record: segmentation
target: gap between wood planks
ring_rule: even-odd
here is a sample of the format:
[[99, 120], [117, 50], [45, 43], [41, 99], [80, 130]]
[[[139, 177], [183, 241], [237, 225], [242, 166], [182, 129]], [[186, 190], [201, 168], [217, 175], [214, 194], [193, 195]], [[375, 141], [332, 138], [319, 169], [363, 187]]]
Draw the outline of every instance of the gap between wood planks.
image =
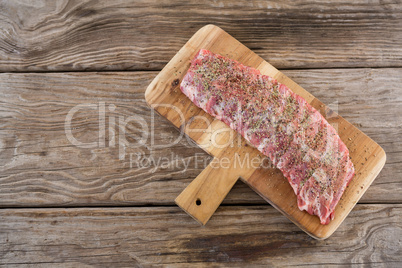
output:
[[[12, 207], [14, 206], [8, 206], [0, 207], [0, 210], [11, 209], [54, 209], [56, 208], [63, 209], [90, 208], [143, 208], [148, 207], [152, 208], [165, 207], [179, 207], [174, 204], [149, 204], [127, 205], [123, 204], [121, 205], [86, 205], [78, 206], [80, 205], [68, 206], [18, 206]], [[219, 206], [222, 207], [235, 207], [233, 206], [244, 207], [266, 206], [273, 207], [268, 203], [231, 203], [227, 204], [224, 203]], [[402, 204], [402, 202], [398, 203], [399, 202], [386, 203], [388, 202], [378, 202], [374, 203], [366, 202], [359, 202], [355, 205], [398, 205]]]
[[[128, 73], [149, 72], [158, 72], [162, 69], [154, 69], [141, 69], [129, 70], [121, 69], [99, 70], [63, 70], [57, 70], [51, 71], [53, 70], [25, 71], [21, 71], [17, 70], [13, 71], [0, 71], [0, 75], [2, 73], [6, 74], [9, 73], [11, 74], [16, 73], [26, 74], [39, 73], [43, 74], [48, 73], [103, 73], [124, 72]], [[398, 69], [402, 68], [402, 66], [392, 66], [394, 65], [386, 66], [370, 66], [370, 67], [361, 65], [363, 66], [356, 66], [334, 67], [311, 68], [307, 67], [306, 68], [302, 67], [296, 67], [278, 68], [278, 70], [295, 71], [299, 70], [303, 71], [314, 70], [339, 70], [346, 69], [350, 70], [357, 69]]]

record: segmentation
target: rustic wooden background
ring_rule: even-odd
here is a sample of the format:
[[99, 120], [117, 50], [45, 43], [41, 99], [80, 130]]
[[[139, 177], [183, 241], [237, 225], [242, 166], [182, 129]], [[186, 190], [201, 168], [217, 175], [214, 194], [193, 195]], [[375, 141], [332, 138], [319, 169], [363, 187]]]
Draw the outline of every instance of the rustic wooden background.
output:
[[[224, 265], [262, 264], [276, 266], [341, 266], [350, 264], [395, 267], [402, 267], [402, 24], [402, 1], [396, 1], [268, 1], [212, 1], [206, 5], [198, 1], [44, 1], [0, 1], [0, 248], [0, 265], [17, 266], [36, 264], [51, 266], [147, 266], [167, 264], [173, 266], [203, 265], [212, 262]], [[332, 237], [324, 241], [313, 240], [239, 181], [206, 227], [201, 227], [174, 204], [173, 200], [203, 168], [211, 158], [184, 138], [174, 147], [150, 150], [150, 141], [138, 148], [128, 148], [125, 159], [119, 159], [119, 148], [108, 142], [112, 137], [107, 130], [105, 147], [84, 149], [74, 146], [66, 137], [64, 125], [67, 113], [78, 104], [106, 105], [106, 129], [110, 128], [109, 118], [127, 117], [138, 114], [150, 123], [152, 115], [144, 100], [144, 91], [155, 76], [196, 30], [209, 23], [215, 23], [264, 58], [325, 103], [338, 107], [338, 112], [380, 144], [387, 152], [387, 162], [383, 170], [346, 220]], [[73, 133], [81, 142], [98, 140], [99, 115], [97, 110], [83, 109], [74, 116]], [[128, 155], [139, 153], [146, 157], [176, 156], [189, 164], [187, 170], [173, 162], [163, 167], [131, 167]], [[178, 137], [178, 132], [167, 122], [156, 115], [154, 144], [163, 145]], [[129, 135], [132, 140], [144, 133], [137, 124], [128, 124]], [[114, 112], [108, 109], [109, 105], [115, 105]]]

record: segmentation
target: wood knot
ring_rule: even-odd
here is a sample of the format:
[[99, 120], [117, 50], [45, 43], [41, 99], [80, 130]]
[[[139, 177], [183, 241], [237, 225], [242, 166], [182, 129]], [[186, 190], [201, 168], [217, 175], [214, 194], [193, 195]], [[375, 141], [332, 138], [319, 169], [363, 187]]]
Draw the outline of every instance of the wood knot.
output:
[[180, 80], [178, 79], [176, 79], [172, 81], [171, 85], [174, 87], [175, 87], [179, 84]]

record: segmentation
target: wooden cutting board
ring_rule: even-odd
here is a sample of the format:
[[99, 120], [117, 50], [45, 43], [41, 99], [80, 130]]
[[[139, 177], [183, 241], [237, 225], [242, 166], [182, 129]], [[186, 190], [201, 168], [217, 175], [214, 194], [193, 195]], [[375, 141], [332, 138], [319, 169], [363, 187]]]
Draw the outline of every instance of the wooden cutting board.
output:
[[[236, 181], [240, 178], [267, 201], [281, 212], [308, 234], [317, 239], [324, 239], [330, 236], [339, 226], [371, 184], [385, 164], [386, 158], [385, 152], [380, 146], [354, 126], [326, 106], [308, 92], [220, 28], [213, 25], [207, 25], [197, 31], [155, 78], [146, 90], [145, 97], [147, 103], [161, 115], [165, 117], [214, 158], [207, 168], [174, 200], [184, 210], [202, 224], [206, 223], [221, 203]], [[269, 166], [261, 153], [250, 145], [238, 134], [222, 122], [215, 119], [193, 104], [180, 90], [180, 83], [190, 65], [190, 61], [201, 48], [223, 55], [260, 70], [262, 74], [269, 75], [288, 87], [294, 92], [304, 98], [324, 116], [337, 130], [341, 138], [348, 148], [356, 171], [356, 175], [344, 193], [335, 210], [335, 218], [327, 225], [321, 225], [318, 218], [298, 209], [295, 195], [290, 185], [279, 170]]]

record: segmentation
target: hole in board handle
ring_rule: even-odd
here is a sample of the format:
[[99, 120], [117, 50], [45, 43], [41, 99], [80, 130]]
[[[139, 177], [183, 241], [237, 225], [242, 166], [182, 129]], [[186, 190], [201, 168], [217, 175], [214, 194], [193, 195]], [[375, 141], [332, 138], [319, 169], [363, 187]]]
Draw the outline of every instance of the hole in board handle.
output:
[[196, 205], [199, 206], [201, 205], [201, 200], [198, 198], [196, 201]]

